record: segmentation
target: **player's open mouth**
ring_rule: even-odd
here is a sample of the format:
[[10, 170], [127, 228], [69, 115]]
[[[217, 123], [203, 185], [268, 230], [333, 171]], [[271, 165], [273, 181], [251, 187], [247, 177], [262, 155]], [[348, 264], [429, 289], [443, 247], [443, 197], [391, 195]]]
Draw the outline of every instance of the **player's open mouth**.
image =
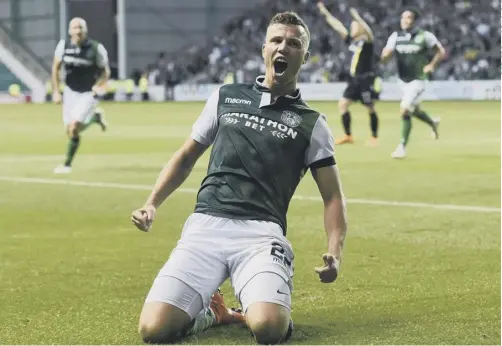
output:
[[276, 75], [281, 75], [286, 71], [288, 64], [285, 58], [280, 57], [273, 61], [274, 70]]

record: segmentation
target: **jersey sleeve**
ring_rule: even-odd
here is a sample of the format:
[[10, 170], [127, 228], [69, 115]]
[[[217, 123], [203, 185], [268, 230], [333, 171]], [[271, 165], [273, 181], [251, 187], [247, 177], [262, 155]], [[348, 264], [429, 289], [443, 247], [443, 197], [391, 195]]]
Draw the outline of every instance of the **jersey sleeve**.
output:
[[65, 47], [65, 40], [60, 40], [57, 45], [55, 49], [54, 56], [55, 59], [62, 60], [63, 58]]
[[96, 63], [98, 67], [103, 68], [109, 67], [107, 66], [109, 65], [108, 54], [106, 48], [100, 43], [97, 46], [97, 56]]
[[330, 166], [335, 164], [334, 153], [334, 140], [324, 115], [320, 115], [317, 121], [312, 132], [310, 144], [307, 150], [305, 158], [305, 166], [312, 168], [318, 168], [326, 166]]
[[385, 49], [389, 49], [393, 51], [395, 50], [397, 39], [397, 32], [393, 32], [389, 38], [388, 39], [386, 44]]
[[199, 117], [193, 125], [192, 129], [191, 138], [200, 143], [208, 146], [212, 144], [216, 136], [218, 129], [218, 116], [217, 112], [220, 92], [220, 87], [215, 91], [214, 91], [208, 99], [204, 108]]
[[425, 30], [424, 35], [425, 42], [428, 48], [432, 48], [436, 46], [442, 46], [438, 39], [437, 38], [432, 32], [426, 31]]

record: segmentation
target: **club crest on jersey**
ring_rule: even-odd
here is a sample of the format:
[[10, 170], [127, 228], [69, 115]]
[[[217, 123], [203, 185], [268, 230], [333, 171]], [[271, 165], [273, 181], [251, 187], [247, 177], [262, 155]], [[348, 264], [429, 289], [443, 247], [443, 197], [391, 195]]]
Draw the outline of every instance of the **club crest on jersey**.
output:
[[415, 37], [414, 42], [418, 44], [421, 44], [424, 40], [424, 39], [423, 35], [419, 35]]
[[292, 128], [296, 128], [297, 127], [301, 124], [302, 118], [301, 116], [291, 111], [284, 111], [281, 116], [281, 119], [283, 123]]

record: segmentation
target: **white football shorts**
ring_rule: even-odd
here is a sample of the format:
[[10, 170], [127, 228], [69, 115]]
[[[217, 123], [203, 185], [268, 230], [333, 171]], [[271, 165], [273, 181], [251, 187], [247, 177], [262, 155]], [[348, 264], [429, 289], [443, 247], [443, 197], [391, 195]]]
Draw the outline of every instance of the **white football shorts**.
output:
[[425, 90], [425, 80], [414, 80], [408, 83], [400, 82], [400, 84], [403, 94], [400, 106], [404, 109], [406, 109], [412, 112], [419, 105], [422, 100], [422, 95]]
[[[181, 285], [170, 286], [171, 277], [181, 281], [200, 294], [204, 308], [208, 307], [212, 295], [225, 280], [230, 277], [234, 293], [245, 312], [250, 304], [258, 302], [269, 302], [279, 304], [291, 310], [291, 300], [294, 254], [290, 243], [283, 234], [281, 227], [277, 223], [262, 221], [229, 219], [194, 212], [187, 220], [180, 239], [168, 260], [158, 274], [147, 297], [146, 302], [161, 302], [170, 303], [183, 309], [192, 303], [187, 304], [185, 292], [171, 292]], [[193, 316], [193, 311], [186, 311]]]
[[66, 126], [75, 121], [85, 124], [88, 123], [91, 119], [95, 111], [96, 107], [98, 103], [98, 100], [94, 98], [94, 95], [92, 91], [86, 92], [78, 92], [74, 91], [67, 86], [65, 86], [63, 94], [63, 121]]

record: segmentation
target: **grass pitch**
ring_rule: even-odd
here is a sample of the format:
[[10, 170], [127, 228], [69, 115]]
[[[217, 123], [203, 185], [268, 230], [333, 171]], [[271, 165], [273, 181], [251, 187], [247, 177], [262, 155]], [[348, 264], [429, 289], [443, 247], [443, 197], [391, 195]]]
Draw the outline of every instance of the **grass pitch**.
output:
[[[397, 103], [378, 103], [381, 119], [381, 142], [378, 148], [367, 148], [364, 143], [369, 134], [369, 118], [361, 106], [353, 108], [355, 145], [336, 147], [345, 192], [349, 200], [349, 228], [341, 275], [334, 285], [320, 284], [312, 268], [321, 264], [321, 256], [326, 248], [321, 201], [293, 200], [289, 213], [289, 236], [296, 253], [293, 316], [296, 328], [291, 344], [500, 344], [500, 102], [436, 102], [423, 105], [425, 110], [442, 118], [440, 141], [432, 141], [428, 127], [415, 119], [407, 158], [401, 161], [391, 160], [390, 155], [398, 141], [400, 124]], [[204, 105], [197, 103], [103, 104], [112, 127], [102, 134], [96, 126], [84, 133], [71, 176], [53, 176], [52, 169], [63, 160], [66, 144], [59, 107], [52, 105], [0, 105], [0, 344], [141, 344], [136, 331], [140, 308], [153, 279], [175, 245], [185, 219], [193, 210], [195, 195], [190, 189], [177, 192], [161, 208], [151, 233], [145, 234], [135, 230], [129, 220], [130, 212], [143, 203], [162, 166], [189, 134], [191, 125]], [[218, 344], [248, 344], [253, 342], [247, 330], [236, 327], [223, 327], [186, 339], [187, 343]], [[312, 103], [321, 111], [325, 112], [335, 135], [342, 134], [335, 103]], [[183, 187], [197, 189], [207, 167], [207, 153], [198, 163]], [[313, 180], [307, 174], [296, 193], [302, 196], [319, 196]], [[229, 305], [236, 304], [230, 286], [226, 282], [223, 288]]]

